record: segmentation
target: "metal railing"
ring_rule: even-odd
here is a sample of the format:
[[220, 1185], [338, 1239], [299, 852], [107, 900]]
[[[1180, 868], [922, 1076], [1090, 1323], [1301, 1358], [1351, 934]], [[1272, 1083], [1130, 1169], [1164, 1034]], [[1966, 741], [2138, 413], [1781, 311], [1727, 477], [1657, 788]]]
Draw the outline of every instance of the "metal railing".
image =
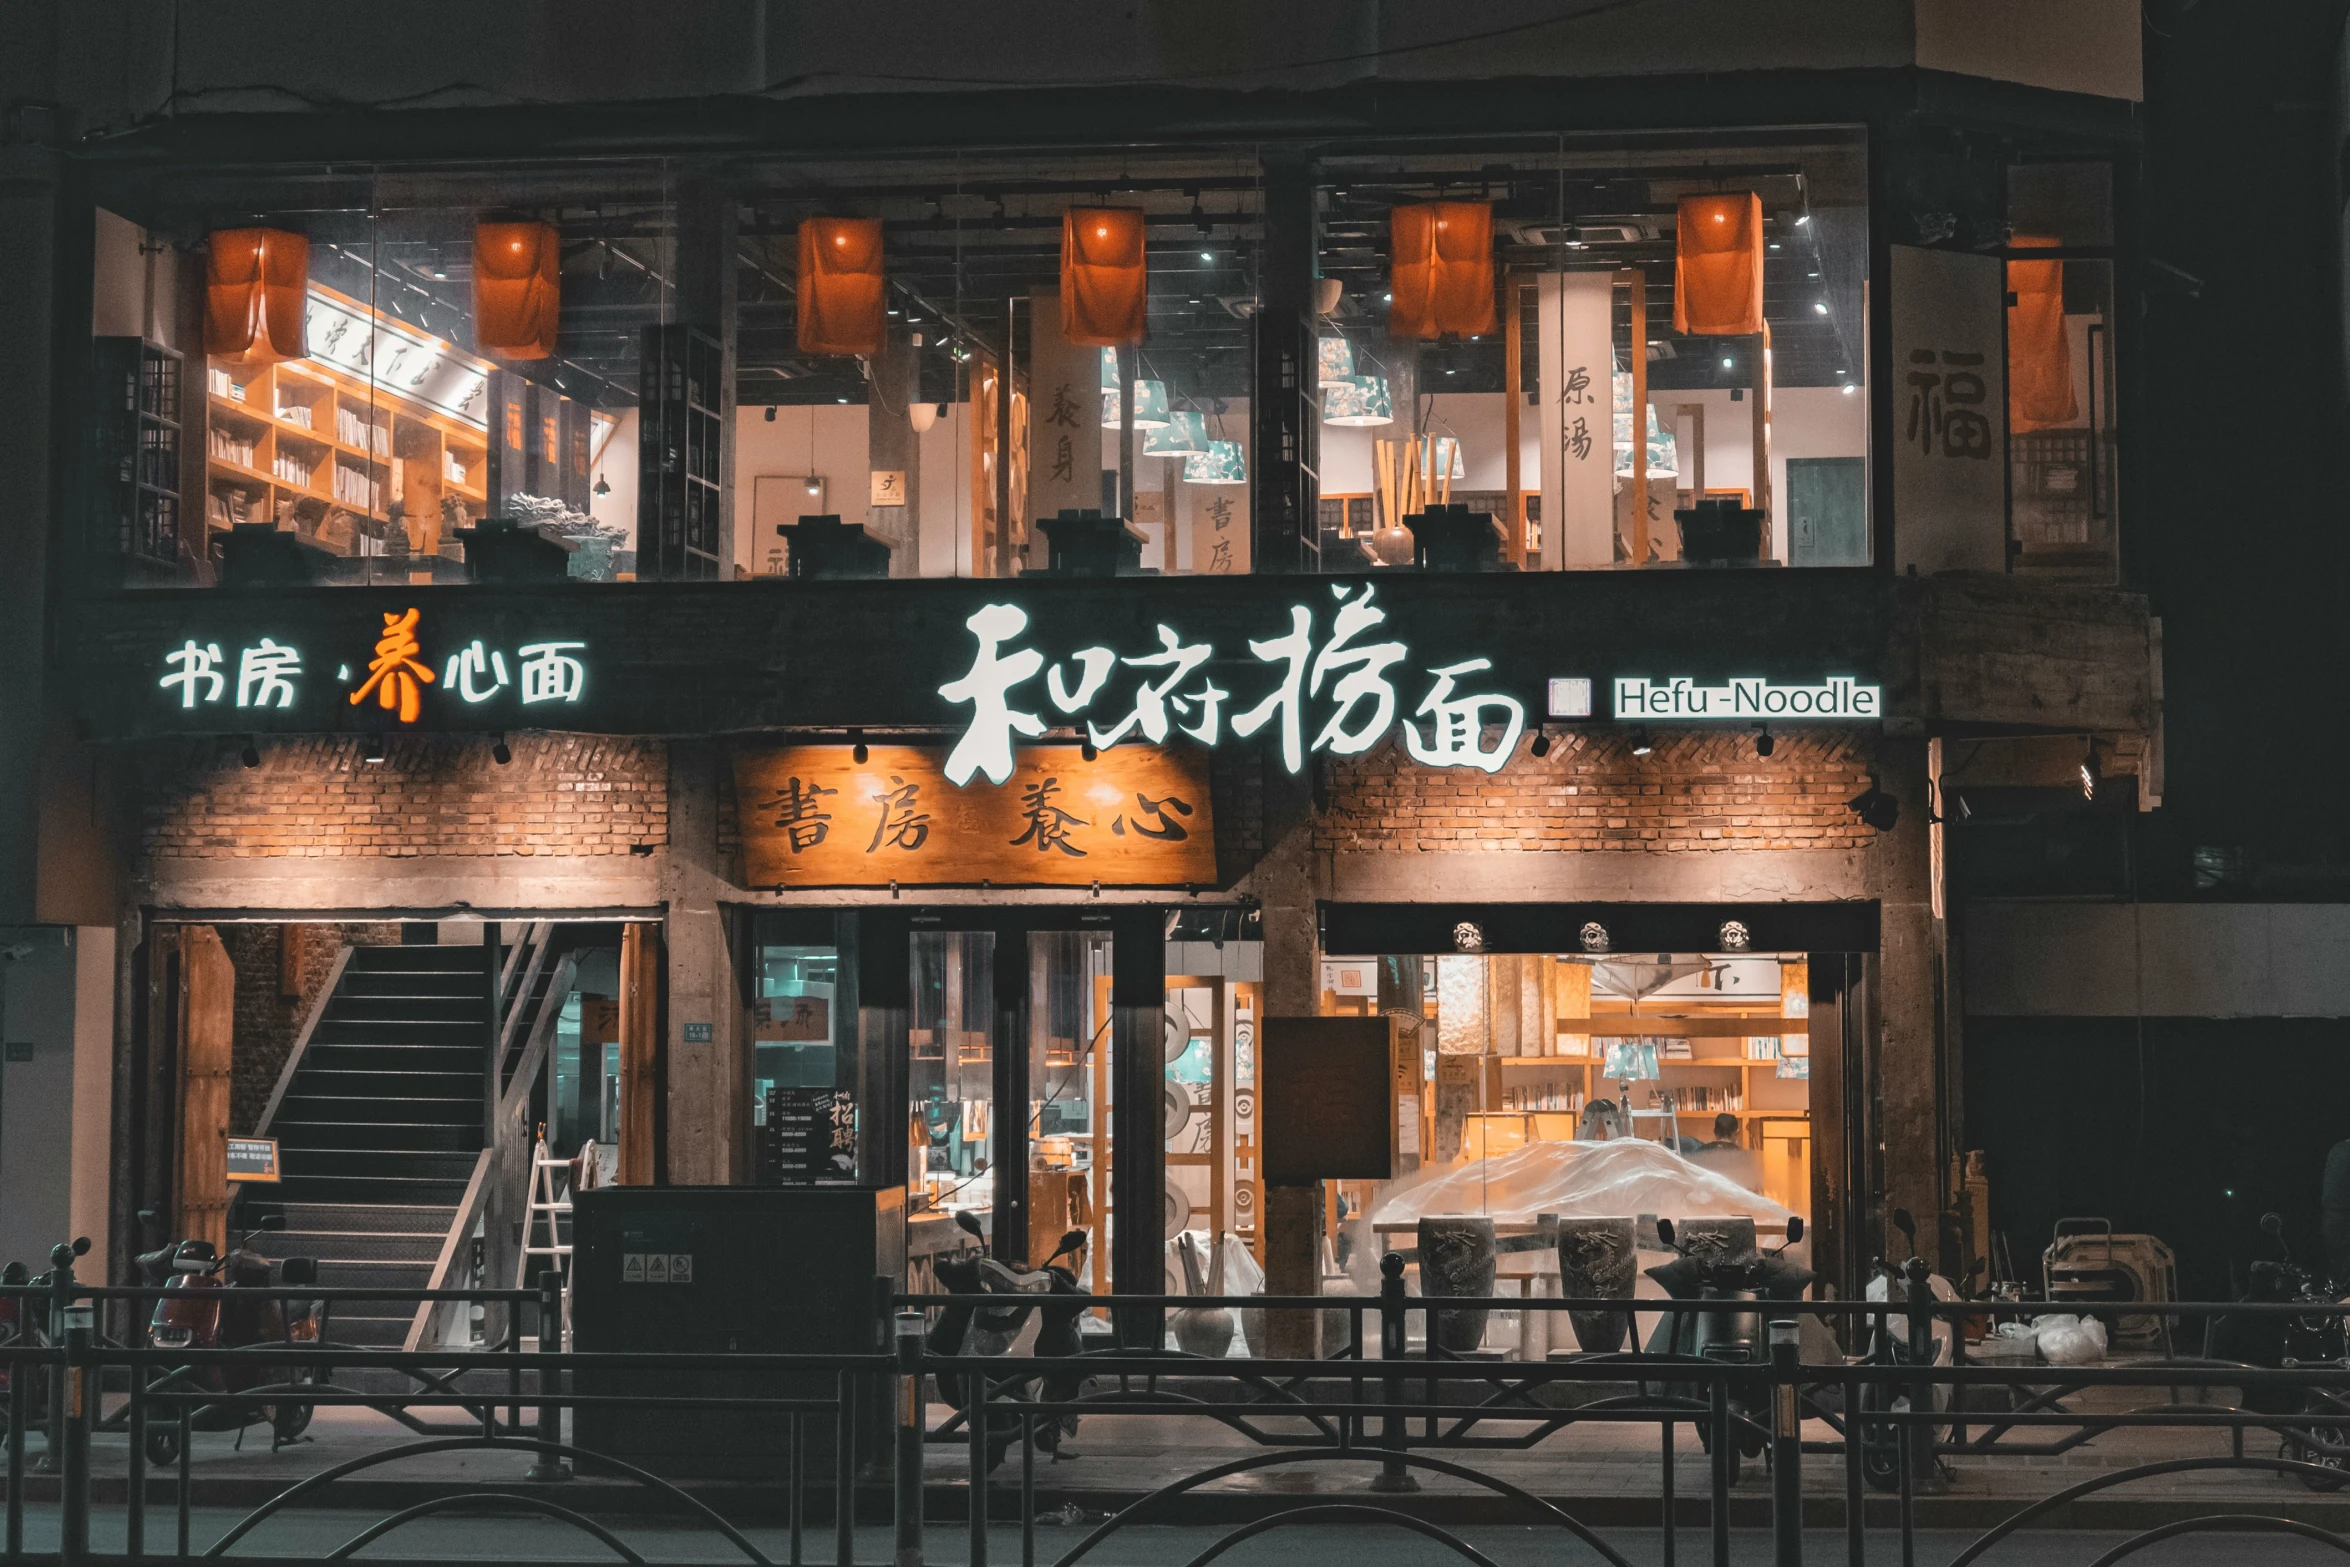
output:
[[[962, 1523], [959, 1559], [980, 1567], [1016, 1525], [1022, 1567], [1038, 1560], [1038, 1458], [1065, 1417], [1210, 1421], [1247, 1439], [1250, 1451], [1154, 1478], [1055, 1558], [1073, 1567], [1134, 1526], [1187, 1521], [1185, 1500], [1223, 1479], [1319, 1467], [1364, 1473], [1360, 1491], [1268, 1499], [1199, 1558], [1283, 1526], [1384, 1524], [1481, 1561], [1476, 1549], [1409, 1499], [1426, 1481], [1468, 1490], [1495, 1522], [1533, 1522], [1617, 1565], [1627, 1558], [1595, 1525], [1490, 1463], [1581, 1427], [1649, 1430], [1666, 1562], [1678, 1559], [1683, 1512], [1702, 1507], [1704, 1557], [1725, 1567], [1735, 1521], [1768, 1522], [1778, 1563], [1804, 1561], [1806, 1503], [1837, 1517], [1838, 1545], [1810, 1539], [1817, 1560], [1862, 1563], [1870, 1535], [1897, 1534], [1902, 1562], [1916, 1560], [1919, 1504], [1950, 1466], [2068, 1450], [2103, 1434], [2152, 1428], [2232, 1437], [2228, 1450], [2123, 1463], [2046, 1495], [2025, 1497], [1952, 1559], [1960, 1567], [2060, 1509], [2135, 1481], [2231, 1471], [2337, 1485], [2350, 1478], [2350, 1367], [2340, 1362], [2269, 1369], [2191, 1359], [2073, 1368], [1830, 1360], [1800, 1354], [1799, 1320], [1873, 1330], [1875, 1344], [1930, 1345], [1939, 1320], [1956, 1346], [1985, 1303], [1762, 1302], [1769, 1353], [1735, 1361], [1634, 1351], [1537, 1359], [1447, 1352], [1442, 1322], [1453, 1312], [1606, 1312], [1638, 1322], [1725, 1309], [1708, 1301], [1408, 1297], [1394, 1268], [1379, 1296], [1118, 1297], [1118, 1307], [1337, 1314], [1346, 1340], [1326, 1359], [1202, 1358], [1162, 1348], [1111, 1348], [1069, 1357], [933, 1355], [924, 1340], [936, 1307], [1005, 1305], [1005, 1297], [878, 1295], [870, 1350], [811, 1354], [524, 1351], [521, 1329], [560, 1322], [554, 1290], [433, 1292], [452, 1299], [496, 1297], [510, 1308], [507, 1337], [478, 1351], [414, 1353], [319, 1343], [272, 1349], [174, 1350], [106, 1343], [90, 1325], [92, 1305], [157, 1293], [80, 1285], [0, 1290], [60, 1331], [0, 1344], [7, 1382], [5, 1561], [91, 1562], [93, 1517], [122, 1543], [108, 1558], [229, 1556], [272, 1517], [332, 1502], [337, 1482], [434, 1455], [504, 1450], [517, 1456], [516, 1487], [482, 1491], [419, 1480], [416, 1500], [354, 1528], [343, 1555], [419, 1519], [469, 1507], [559, 1520], [626, 1561], [640, 1558], [610, 1522], [617, 1487], [647, 1494], [757, 1567], [807, 1560], [812, 1533], [829, 1522], [832, 1562], [856, 1561], [858, 1516], [891, 1529], [890, 1556], [909, 1567], [934, 1550], [929, 1524]], [[211, 1412], [228, 1405], [396, 1410], [409, 1427], [394, 1440], [290, 1481], [212, 1540], [194, 1538], [203, 1484], [193, 1450]], [[786, 1530], [772, 1553], [648, 1454], [613, 1450], [615, 1422], [645, 1424], [664, 1412], [766, 1433], [740, 1491], [780, 1510]], [[2141, 1531], [2106, 1561], [2153, 1541], [2209, 1529], [2291, 1533], [2350, 1551], [2350, 1538], [2298, 1516], [2277, 1493], [2250, 1491]], [[2350, 1309], [2293, 1304], [2172, 1305], [2166, 1312], [2324, 1318]], [[403, 1371], [416, 1390], [393, 1397], [345, 1386], [346, 1373]], [[27, 1507], [55, 1508], [56, 1551], [26, 1551]], [[381, 1298], [380, 1292], [282, 1287], [249, 1295], [292, 1300]], [[100, 1466], [123, 1477], [118, 1500], [95, 1501]], [[176, 1437], [160, 1478], [148, 1458], [157, 1432]], [[1769, 1478], [1761, 1496], [1740, 1477], [1755, 1455]], [[2278, 1439], [2277, 1457], [2244, 1451], [2255, 1432]], [[1692, 1432], [1703, 1448], [1701, 1475], [1678, 1446]], [[1832, 1483], [1806, 1490], [1810, 1462]], [[1986, 1389], [2013, 1407], [1984, 1413]]]

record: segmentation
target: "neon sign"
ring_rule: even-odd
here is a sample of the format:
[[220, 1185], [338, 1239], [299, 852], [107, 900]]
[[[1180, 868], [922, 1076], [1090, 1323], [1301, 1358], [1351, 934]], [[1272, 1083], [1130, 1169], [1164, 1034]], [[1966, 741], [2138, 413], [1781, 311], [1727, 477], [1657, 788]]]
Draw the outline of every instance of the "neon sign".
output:
[[1822, 718], [1875, 719], [1883, 717], [1881, 688], [1838, 676], [1814, 685], [1780, 685], [1758, 678], [1739, 678], [1720, 685], [1701, 685], [1686, 676], [1654, 681], [1641, 677], [1618, 678], [1614, 683], [1614, 717], [1648, 721]]
[[[418, 723], [434, 687], [440, 700], [475, 709], [509, 694], [522, 708], [578, 705], [585, 699], [588, 643], [580, 640], [543, 640], [507, 649], [487, 647], [478, 636], [448, 655], [437, 670], [425, 650], [420, 611], [412, 607], [403, 613], [384, 612], [369, 655], [355, 673], [352, 663], [341, 663], [337, 674], [350, 707], [372, 701], [402, 724]], [[165, 672], [156, 684], [182, 712], [213, 705], [265, 710], [295, 709], [308, 668], [301, 648], [264, 635], [229, 658], [220, 643], [189, 638], [162, 656]]]
[[[1158, 744], [1176, 732], [1212, 748], [1226, 729], [1242, 740], [1273, 728], [1286, 771], [1299, 773], [1309, 753], [1360, 756], [1400, 726], [1409, 755], [1424, 765], [1500, 771], [1524, 729], [1524, 707], [1515, 697], [1459, 688], [1463, 679], [1492, 670], [1490, 659], [1472, 658], [1409, 671], [1430, 680], [1419, 703], [1398, 723], [1403, 698], [1395, 682], [1414, 662], [1403, 642], [1375, 637], [1388, 618], [1371, 585], [1335, 584], [1336, 611], [1321, 638], [1310, 606], [1292, 606], [1285, 632], [1246, 642], [1249, 655], [1271, 682], [1254, 706], [1225, 717], [1233, 694], [1216, 683], [1213, 644], [1189, 643], [1165, 623], [1157, 626], [1158, 649], [1122, 656], [1107, 646], [1089, 646], [1048, 667], [1045, 655], [1033, 647], [1010, 647], [1028, 631], [1029, 615], [1014, 604], [986, 604], [964, 623], [978, 644], [968, 672], [938, 688], [941, 697], [972, 712], [946, 763], [946, 777], [959, 788], [980, 774], [999, 786], [1013, 773], [1016, 738], [1040, 738], [1048, 727], [1030, 683], [1043, 674], [1043, 697], [1061, 716], [1084, 718], [1088, 743], [1104, 749], [1135, 735]], [[1106, 727], [1094, 719], [1096, 704], [1120, 668], [1139, 672], [1122, 715]], [[1501, 733], [1489, 746], [1485, 732], [1496, 725]]]

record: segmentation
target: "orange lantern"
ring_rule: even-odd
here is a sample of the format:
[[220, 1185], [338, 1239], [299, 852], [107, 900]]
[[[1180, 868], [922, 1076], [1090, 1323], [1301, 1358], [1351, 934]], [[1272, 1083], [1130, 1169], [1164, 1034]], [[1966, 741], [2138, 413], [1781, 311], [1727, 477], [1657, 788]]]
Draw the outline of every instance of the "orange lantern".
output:
[[884, 351], [886, 336], [882, 223], [876, 219], [812, 217], [801, 222], [798, 233], [797, 342], [802, 353], [876, 357]]
[[205, 347], [208, 353], [263, 364], [306, 356], [304, 329], [307, 288], [307, 238], [300, 234], [263, 228], [217, 231], [209, 236], [206, 275]]
[[1440, 202], [1397, 206], [1391, 209], [1392, 252], [1390, 338], [1431, 340], [1445, 335], [1478, 336], [1497, 331], [1491, 205], [1472, 202]]
[[1764, 328], [1763, 297], [1764, 224], [1760, 197], [1752, 191], [1684, 196], [1678, 204], [1673, 331], [1684, 334], [1731, 336], [1756, 334]]
[[476, 223], [473, 256], [474, 327], [478, 349], [512, 359], [537, 359], [552, 356], [557, 341], [560, 298], [560, 233], [553, 224], [531, 221], [480, 221]]
[[1142, 342], [1146, 334], [1147, 274], [1144, 214], [1141, 209], [1073, 207], [1065, 210], [1061, 265], [1062, 333], [1069, 343], [1082, 346], [1120, 346]]
[[[2074, 388], [2070, 344], [2065, 323], [2063, 261], [2010, 261], [2006, 265], [2007, 287], [2013, 301], [2008, 308], [2008, 363], [2011, 431], [2018, 433], [2066, 425], [2077, 419], [2079, 410]], [[2054, 238], [2012, 236], [2010, 249], [2051, 248], [2059, 244]]]

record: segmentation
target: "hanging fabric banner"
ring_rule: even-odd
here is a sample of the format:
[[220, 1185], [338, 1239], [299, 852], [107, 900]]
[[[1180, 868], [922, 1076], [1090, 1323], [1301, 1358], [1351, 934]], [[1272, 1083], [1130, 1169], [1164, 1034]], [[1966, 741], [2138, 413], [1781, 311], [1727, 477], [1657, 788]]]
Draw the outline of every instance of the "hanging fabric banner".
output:
[[1610, 565], [1614, 558], [1615, 460], [1611, 409], [1613, 358], [1611, 318], [1614, 282], [1609, 272], [1552, 273], [1538, 278], [1540, 483], [1544, 569]]

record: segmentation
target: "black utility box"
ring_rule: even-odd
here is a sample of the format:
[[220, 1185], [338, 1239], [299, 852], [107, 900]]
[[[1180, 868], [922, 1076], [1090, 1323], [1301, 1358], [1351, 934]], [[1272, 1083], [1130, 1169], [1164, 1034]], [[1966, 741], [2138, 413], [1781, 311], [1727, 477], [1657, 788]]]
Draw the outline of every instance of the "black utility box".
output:
[[[899, 1189], [783, 1189], [740, 1187], [606, 1187], [578, 1193], [573, 1211], [573, 1343], [579, 1352], [799, 1354], [873, 1354], [885, 1346], [876, 1279], [902, 1284], [905, 1194]], [[769, 1411], [588, 1405], [576, 1413], [576, 1444], [676, 1478], [785, 1477], [789, 1469], [789, 1419]], [[578, 1383], [582, 1394], [833, 1398], [836, 1374], [827, 1370], [750, 1375], [713, 1371], [582, 1371]], [[855, 1412], [857, 1453], [866, 1465], [885, 1462], [891, 1438], [889, 1378], [859, 1377]], [[803, 1416], [808, 1483], [831, 1483], [836, 1443], [828, 1411]]]

